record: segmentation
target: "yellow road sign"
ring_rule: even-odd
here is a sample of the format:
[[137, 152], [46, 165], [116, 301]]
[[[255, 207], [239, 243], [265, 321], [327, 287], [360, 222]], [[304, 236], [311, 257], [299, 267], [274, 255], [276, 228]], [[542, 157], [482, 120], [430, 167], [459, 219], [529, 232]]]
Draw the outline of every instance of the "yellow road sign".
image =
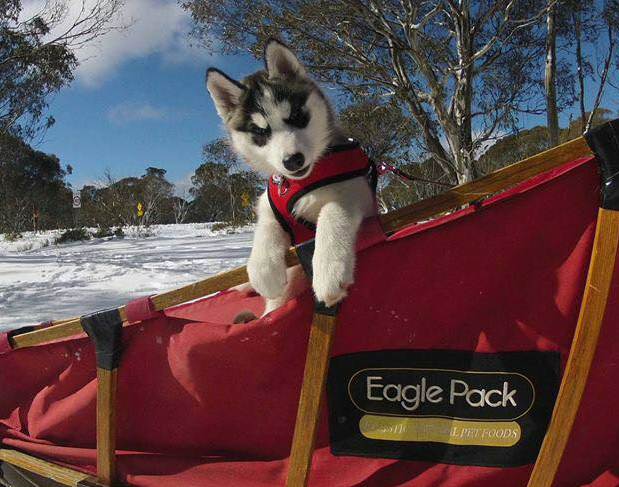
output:
[[241, 203], [244, 208], [249, 206], [251, 203], [251, 199], [249, 194], [245, 192], [246, 193], [242, 193], [241, 198]]
[[143, 208], [141, 203], [139, 202], [138, 201], [137, 208], [137, 216], [139, 217], [143, 216]]

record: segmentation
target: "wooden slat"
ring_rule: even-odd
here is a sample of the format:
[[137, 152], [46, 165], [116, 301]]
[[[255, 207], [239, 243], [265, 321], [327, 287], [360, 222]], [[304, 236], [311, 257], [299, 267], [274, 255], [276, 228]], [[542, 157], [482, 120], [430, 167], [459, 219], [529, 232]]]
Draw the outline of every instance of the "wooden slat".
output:
[[29, 332], [17, 335], [10, 339], [11, 345], [13, 349], [28, 347], [83, 333], [79, 318], [69, 320], [65, 320], [59, 324]]
[[331, 346], [336, 325], [336, 317], [323, 315], [315, 313], [311, 326], [304, 373], [291, 450], [286, 487], [306, 487], [314, 449], [316, 431], [320, 415], [322, 398], [327, 376]]
[[619, 236], [619, 211], [613, 211], [600, 208], [598, 217], [593, 249], [581, 308], [570, 351], [549, 427], [543, 442], [535, 465], [527, 487], [551, 487], [571, 431], [586, 384], [590, 368], [596, 349], [606, 307], [609, 290], [611, 285]]
[[26, 454], [15, 450], [1, 448], [0, 451], [0, 460], [38, 475], [48, 478], [61, 484], [72, 487], [76, 487], [79, 482], [86, 482], [92, 485], [96, 485], [96, 481], [91, 475], [63, 467], [55, 464]]
[[97, 419], [96, 427], [97, 433], [97, 478], [100, 483], [106, 485], [113, 485], [116, 480], [116, 420], [117, 398], [117, 369], [109, 370], [97, 368], [97, 405], [96, 409]]
[[[583, 136], [494, 172], [476, 180], [453, 188], [442, 194], [412, 204], [406, 207], [383, 215], [379, 217], [385, 233], [390, 234], [411, 223], [429, 218], [492, 194], [575, 159], [592, 154]], [[246, 266], [242, 266], [207, 278], [192, 284], [157, 295], [152, 298], [156, 309], [160, 310], [247, 282]], [[18, 335], [12, 338], [11, 345], [15, 349], [31, 346], [81, 333], [81, 328], [78, 317], [60, 322], [54, 322], [54, 326]], [[287, 267], [296, 266], [299, 262], [294, 250], [290, 248], [286, 255]], [[124, 307], [120, 307], [121, 315], [124, 319]]]
[[152, 301], [157, 310], [164, 309], [168, 307], [176, 305], [226, 289], [230, 288], [248, 281], [246, 267], [243, 266], [226, 272], [220, 273], [205, 279], [177, 289], [153, 296]]

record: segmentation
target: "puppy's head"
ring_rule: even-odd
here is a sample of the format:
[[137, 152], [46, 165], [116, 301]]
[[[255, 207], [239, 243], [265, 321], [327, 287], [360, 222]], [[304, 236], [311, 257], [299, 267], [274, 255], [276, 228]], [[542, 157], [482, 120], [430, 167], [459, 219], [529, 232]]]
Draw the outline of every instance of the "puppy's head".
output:
[[310, 174], [314, 165], [329, 145], [334, 119], [330, 105], [315, 83], [308, 77], [305, 69], [290, 49], [275, 39], [266, 42], [265, 51], [265, 70], [256, 73], [239, 82], [234, 80], [215, 68], [207, 70], [207, 88], [226, 127], [233, 147], [250, 166], [268, 174], [280, 174], [291, 179], [301, 179]]

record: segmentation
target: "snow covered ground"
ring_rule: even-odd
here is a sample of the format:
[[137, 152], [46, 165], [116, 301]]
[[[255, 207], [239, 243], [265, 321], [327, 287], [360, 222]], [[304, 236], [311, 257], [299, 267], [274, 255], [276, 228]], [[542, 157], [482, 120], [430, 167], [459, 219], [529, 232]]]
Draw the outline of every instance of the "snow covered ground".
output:
[[0, 331], [47, 320], [71, 317], [121, 304], [134, 297], [156, 293], [186, 284], [220, 271], [244, 264], [251, 250], [252, 228], [246, 228], [232, 234], [211, 230], [211, 224], [185, 224], [181, 225], [164, 225], [153, 227], [154, 237], [138, 238], [130, 229], [124, 239], [94, 239], [82, 242], [54, 245], [53, 240], [61, 231], [44, 232], [36, 235], [27, 233], [19, 240], [8, 242], [0, 234]]

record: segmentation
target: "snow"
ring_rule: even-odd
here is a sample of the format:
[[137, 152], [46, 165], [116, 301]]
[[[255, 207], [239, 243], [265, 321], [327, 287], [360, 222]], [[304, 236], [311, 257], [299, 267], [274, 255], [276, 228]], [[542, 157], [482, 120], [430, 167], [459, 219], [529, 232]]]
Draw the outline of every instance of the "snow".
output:
[[135, 229], [128, 229], [125, 239], [109, 238], [55, 245], [53, 241], [62, 231], [50, 231], [37, 234], [25, 233], [21, 239], [11, 242], [6, 241], [4, 235], [0, 235], [0, 331], [49, 320], [78, 316], [86, 313], [119, 305], [135, 297], [157, 293], [199, 280], [218, 272], [245, 264], [250, 251], [254, 229], [246, 226], [235, 233], [211, 230], [212, 224], [183, 224], [179, 225], [164, 225], [152, 227], [153, 236], [144, 238], [136, 235]]

